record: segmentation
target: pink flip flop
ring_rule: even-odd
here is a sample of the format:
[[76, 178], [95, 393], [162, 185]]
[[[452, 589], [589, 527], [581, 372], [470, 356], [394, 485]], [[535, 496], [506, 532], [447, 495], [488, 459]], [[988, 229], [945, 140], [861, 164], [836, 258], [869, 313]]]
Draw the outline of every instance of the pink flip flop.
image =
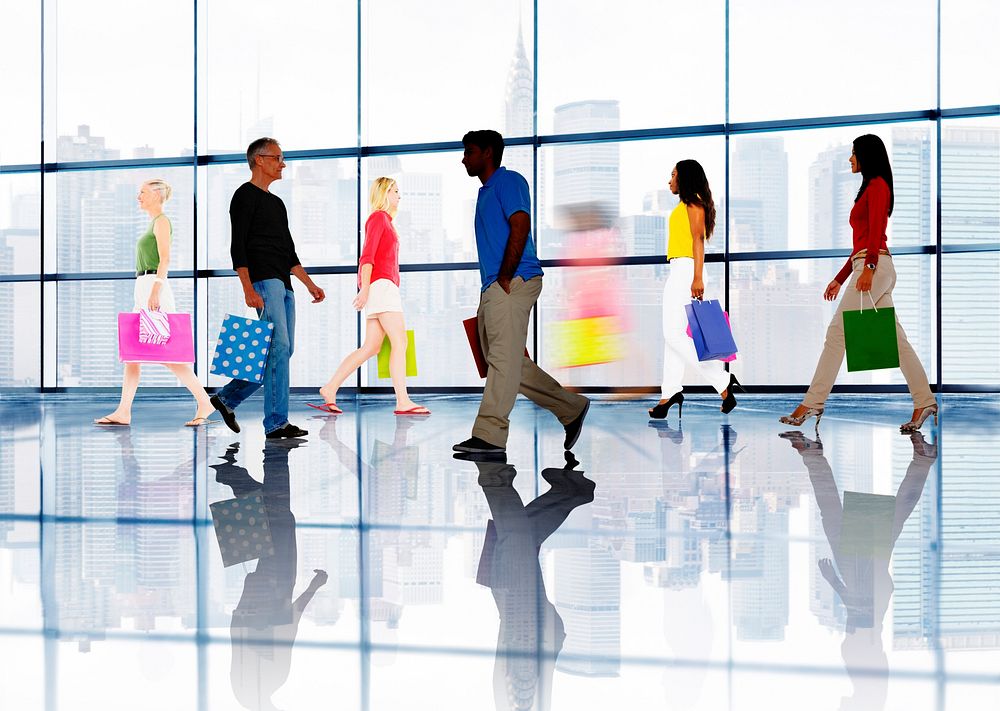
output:
[[417, 406], [406, 410], [394, 410], [394, 415], [430, 415], [431, 411], [425, 407], [421, 406]]
[[318, 405], [310, 403], [304, 403], [308, 406], [326, 413], [335, 415], [339, 414], [343, 414], [343, 410], [336, 405], [336, 403], [325, 403], [321, 405]]

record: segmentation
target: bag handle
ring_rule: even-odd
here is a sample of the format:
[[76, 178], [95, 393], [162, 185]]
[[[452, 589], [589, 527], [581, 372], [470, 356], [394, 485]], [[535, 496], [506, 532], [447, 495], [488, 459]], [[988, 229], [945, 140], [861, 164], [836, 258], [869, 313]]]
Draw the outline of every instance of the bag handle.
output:
[[872, 307], [877, 314], [878, 311], [873, 298], [869, 289], [867, 292], [861, 292], [860, 297], [860, 312], [863, 313], [863, 294], [867, 293], [872, 303]]

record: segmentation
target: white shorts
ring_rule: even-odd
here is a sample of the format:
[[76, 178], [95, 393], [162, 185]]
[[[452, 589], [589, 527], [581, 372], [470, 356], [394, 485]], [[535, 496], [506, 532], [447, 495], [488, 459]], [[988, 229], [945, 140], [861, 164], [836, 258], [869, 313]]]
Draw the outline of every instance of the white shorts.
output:
[[[134, 303], [133, 312], [148, 308], [148, 300], [155, 282], [156, 274], [137, 275], [134, 288]], [[176, 305], [169, 281], [165, 281], [161, 286], [159, 293], [160, 310], [166, 313], [176, 313]]]
[[365, 310], [367, 319], [375, 318], [379, 313], [388, 312], [403, 312], [399, 288], [394, 282], [388, 279], [379, 279], [370, 284], [369, 297], [366, 303]]

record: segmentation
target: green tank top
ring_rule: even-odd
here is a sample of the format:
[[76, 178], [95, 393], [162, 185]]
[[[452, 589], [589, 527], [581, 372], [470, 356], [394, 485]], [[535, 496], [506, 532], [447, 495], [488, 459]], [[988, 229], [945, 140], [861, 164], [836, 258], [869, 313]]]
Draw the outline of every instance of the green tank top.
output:
[[[136, 246], [136, 271], [141, 272], [152, 270], [158, 270], [160, 259], [153, 227], [157, 219], [166, 216], [162, 214], [151, 222], [147, 232], [142, 235], [139, 239]], [[170, 236], [172, 244], [172, 225], [166, 217], [170, 231]]]

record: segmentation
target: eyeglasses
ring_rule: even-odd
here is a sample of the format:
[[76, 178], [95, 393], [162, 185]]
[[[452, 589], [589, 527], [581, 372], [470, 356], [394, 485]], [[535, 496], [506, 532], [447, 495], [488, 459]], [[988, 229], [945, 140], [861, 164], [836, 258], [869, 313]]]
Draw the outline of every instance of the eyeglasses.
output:
[[283, 155], [281, 154], [276, 155], [272, 154], [258, 154], [258, 156], [263, 157], [268, 157], [273, 158], [280, 162], [283, 161]]

